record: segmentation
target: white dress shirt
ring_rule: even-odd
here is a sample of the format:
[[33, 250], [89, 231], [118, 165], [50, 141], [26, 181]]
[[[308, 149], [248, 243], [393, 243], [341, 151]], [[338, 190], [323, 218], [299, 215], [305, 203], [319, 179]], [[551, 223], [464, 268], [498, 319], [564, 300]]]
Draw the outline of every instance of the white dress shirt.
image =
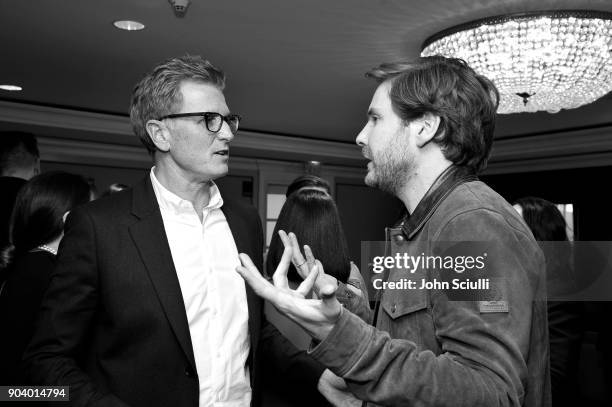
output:
[[167, 237], [185, 305], [199, 382], [199, 407], [249, 407], [251, 400], [251, 393], [249, 373], [246, 363], [250, 347], [248, 327], [248, 308], [244, 281], [234, 269], [240, 264], [237, 248], [227, 221], [221, 209], [223, 200], [216, 185], [210, 181], [210, 199], [208, 205], [202, 209], [203, 217], [202, 223], [191, 202], [183, 199], [168, 190], [157, 179], [152, 168], [150, 175], [156, 197], [159, 204]]

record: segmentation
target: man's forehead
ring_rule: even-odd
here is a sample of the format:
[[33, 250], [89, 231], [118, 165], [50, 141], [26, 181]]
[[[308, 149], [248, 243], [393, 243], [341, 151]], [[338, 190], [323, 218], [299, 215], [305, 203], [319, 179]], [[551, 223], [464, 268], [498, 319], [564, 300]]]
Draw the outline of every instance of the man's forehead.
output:
[[180, 88], [182, 99], [182, 104], [184, 107], [197, 108], [199, 109], [206, 108], [210, 111], [217, 111], [223, 114], [225, 114], [228, 109], [222, 89], [214, 84], [187, 80], [180, 83]]
[[217, 86], [211, 83], [199, 81], [188, 80], [184, 80], [180, 82], [179, 88], [183, 96], [187, 96], [189, 95], [200, 96], [203, 94], [213, 96], [217, 96], [219, 95], [223, 97], [223, 91]]
[[371, 102], [369, 106], [368, 113], [380, 113], [380, 111], [385, 109], [391, 106], [391, 102], [390, 98], [389, 93], [391, 89], [391, 84], [389, 81], [385, 81], [378, 86], [372, 98]]

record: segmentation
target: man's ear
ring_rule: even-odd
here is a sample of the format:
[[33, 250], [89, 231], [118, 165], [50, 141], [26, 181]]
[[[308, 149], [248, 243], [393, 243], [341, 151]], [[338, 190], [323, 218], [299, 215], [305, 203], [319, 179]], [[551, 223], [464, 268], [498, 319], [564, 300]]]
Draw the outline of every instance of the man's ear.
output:
[[438, 130], [441, 121], [440, 117], [431, 113], [425, 113], [422, 117], [414, 121], [414, 122], [417, 127], [416, 141], [419, 148], [424, 147], [428, 143], [433, 140]]
[[170, 148], [170, 139], [171, 135], [167, 127], [163, 122], [156, 120], [149, 120], [146, 124], [146, 130], [150, 138], [155, 145], [159, 150], [163, 152], [167, 152]]

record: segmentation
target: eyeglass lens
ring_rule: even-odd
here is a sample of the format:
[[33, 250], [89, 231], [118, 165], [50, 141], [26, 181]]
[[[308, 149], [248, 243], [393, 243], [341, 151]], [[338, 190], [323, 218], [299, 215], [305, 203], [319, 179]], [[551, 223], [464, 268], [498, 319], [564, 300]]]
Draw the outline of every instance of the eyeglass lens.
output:
[[224, 119], [228, 124], [233, 134], [238, 130], [239, 122], [239, 116], [232, 114], [225, 117], [218, 113], [205, 113], [205, 120], [207, 129], [212, 132], [217, 132], [221, 129]]

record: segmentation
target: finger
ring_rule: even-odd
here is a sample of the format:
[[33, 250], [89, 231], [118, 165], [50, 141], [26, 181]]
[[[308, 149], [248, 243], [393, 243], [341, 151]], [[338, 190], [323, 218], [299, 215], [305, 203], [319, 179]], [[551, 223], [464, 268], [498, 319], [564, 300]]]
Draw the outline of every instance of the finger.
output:
[[304, 281], [300, 284], [296, 290], [296, 292], [303, 296], [303, 297], [307, 297], [311, 291], [315, 281], [319, 272], [318, 267], [314, 266], [311, 271]]
[[294, 260], [299, 261], [298, 264], [302, 264], [305, 260], [301, 252], [299, 243], [296, 235], [292, 232], [290, 233], [289, 234], [289, 238], [291, 242], [292, 247], [294, 251]]
[[315, 263], [315, 258], [311, 249], [308, 245], [304, 245], [304, 253], [310, 269]]
[[[333, 306], [335, 307], [338, 302], [335, 296], [336, 291], [338, 286], [335, 278], [328, 276], [332, 278], [319, 279], [319, 287], [318, 294], [325, 306]], [[318, 260], [315, 261], [318, 270], [323, 270], [322, 263]]]
[[[297, 245], [297, 239], [293, 233], [288, 234], [283, 230], [279, 230], [279, 235], [283, 243], [284, 247], [291, 247], [293, 251], [292, 262], [294, 266], [302, 278], [305, 278], [305, 274], [300, 270], [300, 266], [304, 261], [303, 257], [299, 249], [299, 245]], [[291, 235], [293, 235], [294, 239], [291, 239]]]
[[243, 267], [256, 274], [260, 274], [256, 266], [248, 255], [244, 253], [240, 253], [239, 256], [240, 261]]
[[322, 263], [318, 259], [313, 259], [313, 264], [318, 265], [319, 272], [314, 286], [314, 290], [317, 297], [320, 297], [320, 291], [323, 286], [328, 285], [333, 286], [337, 286], [337, 280], [332, 276], [325, 273]]
[[269, 293], [268, 287], [271, 287], [271, 285], [259, 272], [256, 267], [253, 263], [248, 255], [241, 253], [239, 256], [242, 265], [237, 267], [236, 266], [236, 270], [241, 276], [253, 289], [256, 293], [264, 298], [268, 299]]
[[278, 233], [281, 240], [284, 246], [285, 247], [289, 247], [291, 246], [291, 242], [287, 234], [284, 230], [279, 230]]
[[291, 261], [292, 253], [292, 247], [285, 247], [280, 261], [275, 271], [273, 276], [274, 286], [280, 288], [288, 288], [288, 283], [287, 274], [289, 265]]
[[291, 232], [288, 236], [290, 240], [293, 251], [293, 263], [298, 273], [303, 280], [308, 276], [308, 273], [312, 265], [309, 267], [303, 267], [307, 264], [306, 260], [302, 254], [300, 248], [299, 243], [295, 234]]

